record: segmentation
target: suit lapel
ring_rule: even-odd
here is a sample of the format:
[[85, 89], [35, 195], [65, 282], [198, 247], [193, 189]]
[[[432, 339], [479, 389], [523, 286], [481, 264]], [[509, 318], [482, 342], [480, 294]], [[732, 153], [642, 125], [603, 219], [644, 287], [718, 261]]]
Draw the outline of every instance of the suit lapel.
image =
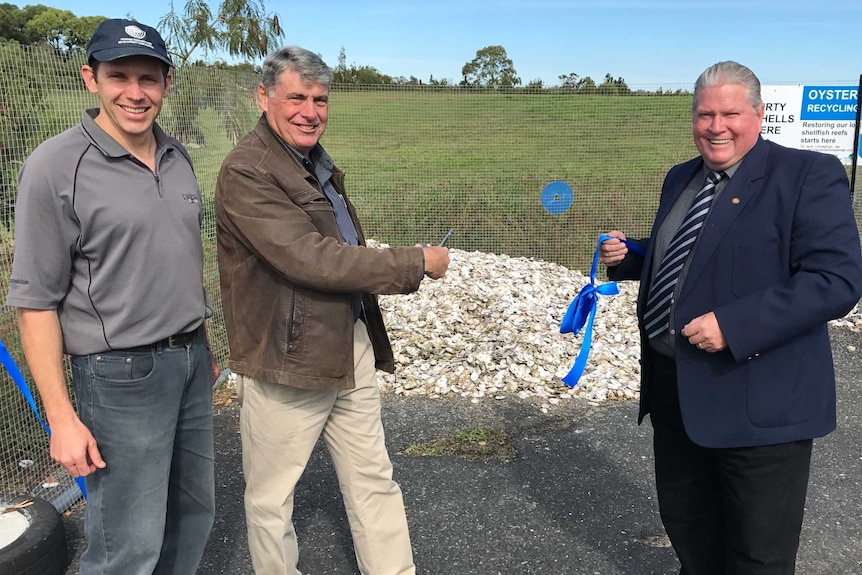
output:
[[652, 274], [654, 258], [655, 235], [660, 228], [670, 211], [677, 201], [694, 174], [702, 168], [703, 162], [701, 158], [697, 157], [679, 165], [665, 183], [663, 187], [661, 200], [658, 208], [648, 244], [641, 275], [641, 282], [642, 288], [639, 293], [638, 300], [639, 309], [644, 306], [647, 295], [647, 291]]
[[760, 138], [754, 148], [747, 154], [734, 175], [713, 204], [704, 228], [701, 232], [685, 278], [685, 282], [695, 281], [709, 263], [714, 252], [734, 221], [754, 195], [759, 191], [769, 146]]

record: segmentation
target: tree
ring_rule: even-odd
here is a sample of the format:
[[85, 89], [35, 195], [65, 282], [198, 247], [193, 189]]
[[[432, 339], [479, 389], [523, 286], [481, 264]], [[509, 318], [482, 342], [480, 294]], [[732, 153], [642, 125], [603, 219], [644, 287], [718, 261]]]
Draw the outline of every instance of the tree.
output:
[[576, 86], [576, 91], [579, 93], [592, 94], [596, 92], [597, 88], [595, 81], [591, 77], [587, 76], [579, 80]]
[[598, 93], [606, 95], [627, 95], [631, 93], [631, 91], [622, 77], [613, 78], [611, 74], [607, 73], [603, 82], [597, 88]]
[[411, 75], [409, 78], [404, 76], [398, 76], [393, 78], [392, 81], [393, 85], [412, 87], [417, 87], [423, 85], [423, 81], [415, 76]]
[[390, 76], [383, 74], [375, 68], [367, 65], [357, 66], [355, 63], [348, 66], [346, 62], [346, 53], [343, 46], [339, 50], [338, 62], [333, 72], [333, 84], [373, 85], [388, 84], [393, 84], [395, 80]]
[[71, 34], [71, 28], [77, 17], [70, 10], [61, 10], [54, 8], [48, 8], [28, 20], [25, 27], [30, 36], [53, 47], [54, 49], [59, 50], [65, 46], [67, 37]]
[[561, 82], [561, 89], [568, 92], [585, 93], [594, 93], [596, 90], [596, 84], [589, 76], [581, 78], [578, 74], [574, 73], [567, 74], [558, 76]]
[[98, 24], [104, 20], [105, 16], [88, 16], [78, 17], [71, 11], [48, 7], [43, 5], [28, 6], [20, 10], [14, 5], [5, 3], [0, 5], [0, 40], [7, 40], [23, 45], [43, 45], [51, 47], [58, 53], [68, 54], [83, 53], [86, 45]]
[[577, 91], [578, 84], [580, 80], [579, 74], [574, 73], [568, 73], [570, 74], [559, 75], [558, 78], [561, 82], [560, 86], [563, 90], [568, 91]]
[[29, 5], [21, 9], [14, 5], [9, 3], [2, 3], [0, 6], [0, 38], [13, 41], [23, 45], [29, 45], [37, 43], [39, 38], [27, 30], [26, 26], [27, 22], [43, 11], [49, 8], [43, 5]]
[[175, 65], [180, 66], [186, 63], [194, 51], [200, 47], [206, 52], [213, 50], [222, 50], [233, 56], [241, 56], [253, 59], [264, 57], [278, 42], [284, 35], [277, 15], [267, 12], [262, 0], [223, 0], [214, 16], [209, 5], [205, 0], [189, 0], [182, 15], [176, 12], [172, 0], [170, 12], [159, 21], [158, 28], [164, 32], [169, 51], [175, 58]]
[[476, 56], [471, 62], [466, 63], [462, 69], [463, 80], [461, 84], [465, 86], [510, 87], [520, 85], [521, 81], [517, 74], [512, 62], [508, 57], [505, 50], [502, 46], [488, 46], [477, 51]]
[[333, 75], [332, 82], [336, 84], [349, 83], [349, 72], [346, 57], [346, 52], [343, 44], [340, 48], [337, 60], [337, 64], [333, 70]]
[[243, 109], [242, 103], [249, 97], [248, 88], [230, 79], [230, 75], [216, 74], [216, 70], [209, 70], [209, 79], [224, 77], [217, 92], [207, 91], [207, 82], [199, 82], [204, 70], [186, 65], [191, 63], [190, 57], [200, 47], [206, 55], [211, 51], [220, 50], [232, 56], [239, 56], [254, 60], [265, 56], [284, 35], [277, 15], [267, 12], [262, 0], [222, 0], [215, 15], [206, 0], [188, 0], [182, 14], [177, 14], [172, 0], [169, 12], [159, 20], [159, 26], [175, 65], [172, 95], [160, 117], [166, 130], [183, 142], [195, 145], [205, 145], [204, 135], [198, 127], [197, 118], [201, 107], [211, 106], [222, 111], [222, 122], [228, 137], [235, 141], [244, 121], [236, 115]]
[[76, 51], [85, 52], [86, 46], [99, 24], [107, 18], [103, 16], [82, 16], [75, 19], [70, 25], [65, 43], [67, 47], [70, 51]]

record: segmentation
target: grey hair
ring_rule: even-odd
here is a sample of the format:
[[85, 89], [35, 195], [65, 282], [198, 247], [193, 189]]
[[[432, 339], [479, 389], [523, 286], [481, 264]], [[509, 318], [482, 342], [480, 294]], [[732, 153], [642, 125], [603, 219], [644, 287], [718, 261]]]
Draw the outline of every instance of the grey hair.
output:
[[332, 71], [317, 54], [296, 46], [288, 46], [279, 49], [267, 55], [262, 66], [262, 83], [268, 95], [273, 98], [275, 87], [279, 84], [283, 71], [292, 70], [298, 73], [303, 83], [322, 84], [328, 88], [332, 80]]
[[695, 113], [698, 103], [699, 92], [704, 88], [720, 85], [742, 85], [746, 90], [747, 99], [755, 111], [759, 111], [762, 104], [760, 81], [754, 73], [747, 67], [734, 61], [723, 61], [712, 65], [699, 76], [695, 84], [692, 105], [692, 113]]

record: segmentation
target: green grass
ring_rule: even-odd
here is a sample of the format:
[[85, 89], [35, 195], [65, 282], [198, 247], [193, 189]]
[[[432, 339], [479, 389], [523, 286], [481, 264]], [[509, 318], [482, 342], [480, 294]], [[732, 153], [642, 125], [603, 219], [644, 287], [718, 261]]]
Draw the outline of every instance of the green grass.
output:
[[[331, 96], [330, 119], [323, 143], [347, 177], [348, 194], [359, 210], [366, 236], [397, 246], [435, 240], [452, 227], [456, 232], [449, 247], [547, 259], [573, 268], [586, 269], [590, 263], [595, 239], [601, 231], [619, 227], [634, 236], [648, 231], [664, 175], [670, 166], [695, 154], [690, 135], [689, 96], [635, 96], [613, 97], [551, 94], [502, 94], [496, 93], [334, 90]], [[229, 109], [245, 131], [253, 126], [258, 113], [245, 78], [233, 97], [202, 98], [193, 123], [204, 136], [204, 147], [189, 146], [204, 197], [211, 199], [220, 163], [233, 144], [224, 127], [225, 101], [235, 102]], [[550, 214], [539, 204], [542, 187], [554, 180], [565, 180], [574, 190], [574, 204], [563, 214]], [[188, 98], [188, 82], [198, 86], [201, 94], [213, 93], [213, 87], [197, 85], [211, 77], [195, 78], [192, 70], [176, 80], [176, 93]], [[211, 203], [205, 202], [206, 240], [214, 240]], [[172, 108], [170, 96], [166, 105], [166, 125], [186, 112], [181, 108]]]
[[[324, 144], [347, 176], [348, 192], [359, 208], [367, 234], [394, 245], [425, 241], [455, 227], [452, 247], [542, 258], [582, 269], [589, 264], [595, 239], [601, 231], [618, 227], [635, 234], [646, 232], [656, 205], [661, 182], [668, 167], [693, 155], [689, 115], [690, 97], [656, 96], [603, 97], [597, 96], [390, 92], [335, 92], [331, 95], [330, 120]], [[565, 180], [573, 189], [575, 202], [567, 212], [556, 216], [545, 211], [539, 201], [542, 188], [553, 180]]]
[[516, 451], [509, 438], [505, 432], [485, 427], [475, 427], [458, 431], [452, 435], [435, 438], [426, 443], [408, 445], [399, 453], [409, 456], [452, 456], [475, 460], [488, 461], [496, 460], [509, 461], [515, 457]]
[[[449, 247], [540, 258], [587, 271], [598, 233], [616, 227], [634, 235], [648, 231], [665, 171], [672, 165], [695, 154], [689, 131], [689, 98], [662, 96], [600, 97], [596, 96], [404, 91], [332, 91], [329, 121], [323, 143], [347, 177], [348, 193], [359, 210], [366, 236], [395, 245], [438, 241], [448, 229], [455, 228]], [[257, 78], [202, 68], [179, 70], [159, 123], [172, 134], [185, 125], [185, 136], [204, 198], [205, 284], [215, 311], [207, 327], [218, 362], [225, 366], [227, 351], [215, 256], [215, 231], [212, 201], [219, 166], [239, 135], [252, 128], [258, 115], [253, 98]], [[16, 173], [21, 163], [41, 140], [79, 122], [82, 107], [95, 106], [95, 98], [86, 92], [78, 72], [83, 59], [59, 60], [49, 51], [31, 50], [22, 57], [18, 48], [0, 47], [0, 95], [5, 105], [0, 116], [0, 217], [6, 225], [0, 237], [0, 289], [8, 281], [13, 243], [11, 229]], [[16, 388], [6, 379], [0, 394], [0, 488], [18, 485], [16, 461], [37, 454], [47, 462], [44, 434], [27, 413]], [[476, 427], [416, 448], [424, 454], [445, 453], [466, 456], [511, 458], [515, 453], [504, 434]], [[569, 210], [556, 216], [545, 211], [539, 203], [542, 188], [553, 180], [566, 180], [574, 190], [575, 202]], [[21, 357], [13, 309], [0, 310], [0, 335], [17, 359]]]

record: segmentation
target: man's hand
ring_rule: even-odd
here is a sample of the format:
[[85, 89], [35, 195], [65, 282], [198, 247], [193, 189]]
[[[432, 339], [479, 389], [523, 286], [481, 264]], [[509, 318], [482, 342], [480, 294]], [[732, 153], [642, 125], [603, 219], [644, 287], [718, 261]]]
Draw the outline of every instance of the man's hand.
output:
[[50, 451], [51, 457], [63, 466], [73, 477], [85, 476], [107, 466], [99, 452], [95, 439], [90, 431], [81, 421], [74, 409], [67, 388], [62, 358], [62, 334], [56, 310], [46, 310], [18, 308], [17, 312], [23, 350], [32, 376], [44, 405], [47, 421], [51, 430]]
[[613, 239], [606, 240], [600, 244], [599, 255], [599, 261], [607, 266], [614, 266], [619, 264], [624, 258], [628, 251], [628, 247], [620, 240], [627, 238], [621, 231], [614, 230], [607, 233]]
[[422, 247], [425, 261], [425, 274], [432, 279], [438, 279], [444, 276], [448, 267], [450, 260], [447, 248], [432, 246]]
[[683, 327], [681, 334], [688, 339], [690, 343], [700, 349], [710, 353], [721, 351], [727, 348], [727, 343], [713, 311], [693, 319]]
[[62, 424], [52, 423], [51, 428], [50, 453], [51, 457], [65, 468], [72, 477], [86, 476], [107, 466], [101, 456], [95, 439], [88, 428], [76, 417], [75, 417]]
[[211, 366], [212, 382], [213, 384], [217, 381], [219, 376], [220, 376], [221, 370], [215, 357], [212, 352], [212, 348], [209, 341], [208, 332], [206, 328], [206, 322], [203, 326], [204, 332], [204, 337], [206, 344], [206, 348], [210, 355], [211, 361]]
[[220, 367], [214, 355], [210, 351], [211, 361], [212, 383], [214, 384], [218, 379], [220, 375], [221, 371]]

